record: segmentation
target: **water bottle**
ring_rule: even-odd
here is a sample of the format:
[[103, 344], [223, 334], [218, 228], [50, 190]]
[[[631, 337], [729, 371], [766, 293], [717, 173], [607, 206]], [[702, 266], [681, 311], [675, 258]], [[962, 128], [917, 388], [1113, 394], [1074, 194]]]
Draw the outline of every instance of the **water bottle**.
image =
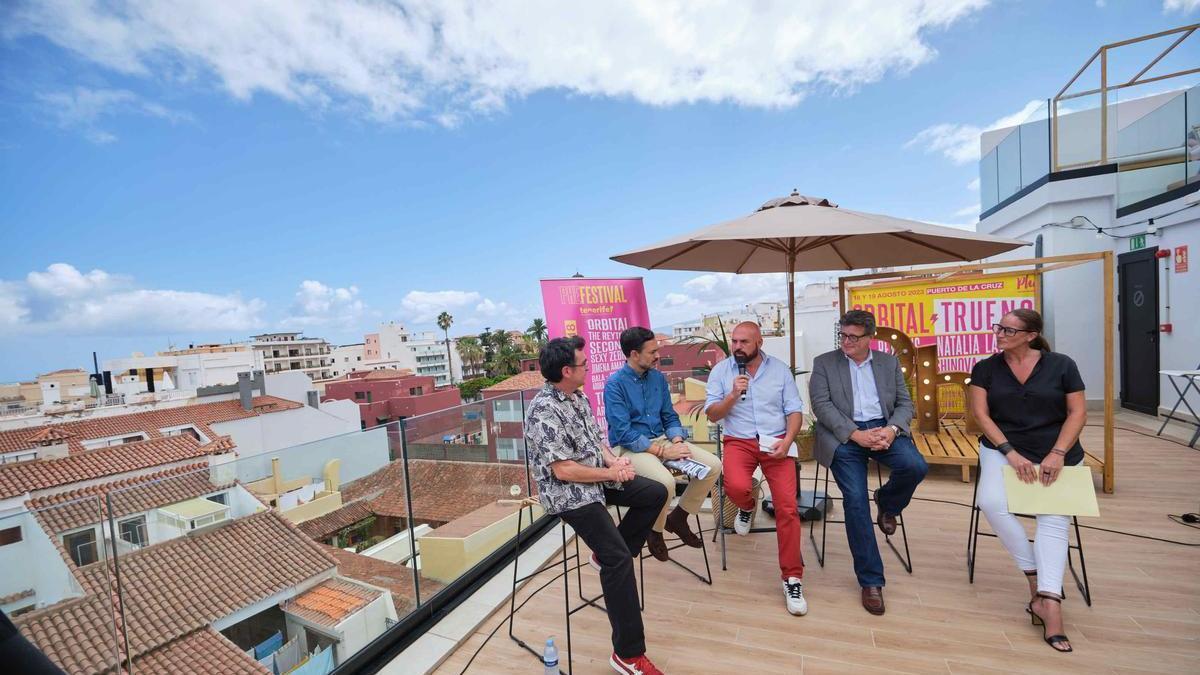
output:
[[554, 638], [551, 637], [547, 639], [543, 655], [544, 675], [559, 675], [558, 660], [558, 651], [555, 645]]

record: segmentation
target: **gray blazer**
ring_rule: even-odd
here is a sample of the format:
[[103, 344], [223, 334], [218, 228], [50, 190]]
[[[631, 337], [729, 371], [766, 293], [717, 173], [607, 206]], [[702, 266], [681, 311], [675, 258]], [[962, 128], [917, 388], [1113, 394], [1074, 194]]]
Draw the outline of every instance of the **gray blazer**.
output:
[[[853, 420], [853, 391], [847, 358], [839, 349], [820, 355], [814, 360], [809, 382], [812, 411], [817, 420], [815, 446], [816, 459], [824, 466], [830, 466], [836, 449], [840, 444], [847, 442], [857, 426]], [[885, 418], [900, 429], [902, 434], [909, 434], [914, 408], [899, 362], [893, 355], [873, 350], [872, 369]]]

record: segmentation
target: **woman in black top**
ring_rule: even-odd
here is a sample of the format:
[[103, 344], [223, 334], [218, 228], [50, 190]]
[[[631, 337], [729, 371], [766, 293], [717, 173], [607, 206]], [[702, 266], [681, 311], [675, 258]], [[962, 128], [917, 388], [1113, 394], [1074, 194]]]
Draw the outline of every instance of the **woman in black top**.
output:
[[1065, 355], [1053, 353], [1042, 334], [1043, 326], [1041, 315], [1030, 309], [1017, 309], [1005, 315], [993, 328], [1001, 352], [977, 363], [971, 373], [969, 395], [972, 412], [982, 429], [979, 451], [978, 504], [994, 531], [1028, 579], [1032, 597], [1027, 609], [1036, 625], [1044, 625], [1044, 640], [1059, 652], [1073, 651], [1063, 629], [1060, 595], [1068, 551], [1069, 516], [1039, 513], [1036, 534], [1032, 546], [1020, 521], [1008, 511], [1001, 467], [1009, 464], [1023, 482], [1053, 484], [1064, 466], [1080, 464], [1084, 451], [1077, 440], [1087, 418], [1084, 385], [1074, 361]]

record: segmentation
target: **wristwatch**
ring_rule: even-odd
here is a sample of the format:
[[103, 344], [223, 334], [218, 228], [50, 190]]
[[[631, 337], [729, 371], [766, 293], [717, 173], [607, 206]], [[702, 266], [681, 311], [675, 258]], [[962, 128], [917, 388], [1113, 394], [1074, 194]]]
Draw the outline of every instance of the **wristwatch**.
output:
[[902, 434], [901, 433], [901, 429], [896, 425], [894, 424], [890, 424], [892, 425], [888, 425], [894, 432], [897, 437]]

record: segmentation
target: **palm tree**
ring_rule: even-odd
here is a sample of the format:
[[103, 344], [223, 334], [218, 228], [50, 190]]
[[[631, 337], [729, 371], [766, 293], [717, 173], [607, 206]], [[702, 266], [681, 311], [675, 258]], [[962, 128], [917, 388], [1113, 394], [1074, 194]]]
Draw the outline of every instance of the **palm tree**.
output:
[[526, 331], [526, 334], [535, 339], [540, 346], [546, 342], [548, 332], [547, 327], [543, 319], [539, 318], [535, 318], [529, 327]]
[[453, 385], [453, 374], [451, 358], [451, 353], [448, 334], [448, 330], [453, 322], [453, 317], [448, 312], [444, 311], [437, 316], [437, 324], [444, 332], [447, 357], [447, 365], [450, 382]]
[[492, 367], [495, 375], [501, 375], [508, 376], [517, 374], [520, 369], [520, 360], [522, 355], [518, 347], [510, 343], [498, 348], [493, 358]]
[[483, 347], [477, 337], [471, 336], [467, 336], [459, 339], [457, 344], [457, 348], [460, 358], [465, 370], [470, 370], [474, 375], [478, 369], [479, 365], [485, 361], [485, 355]]
[[531, 334], [528, 333], [523, 335], [520, 344], [523, 359], [528, 358], [536, 357], [540, 348], [544, 343]]

